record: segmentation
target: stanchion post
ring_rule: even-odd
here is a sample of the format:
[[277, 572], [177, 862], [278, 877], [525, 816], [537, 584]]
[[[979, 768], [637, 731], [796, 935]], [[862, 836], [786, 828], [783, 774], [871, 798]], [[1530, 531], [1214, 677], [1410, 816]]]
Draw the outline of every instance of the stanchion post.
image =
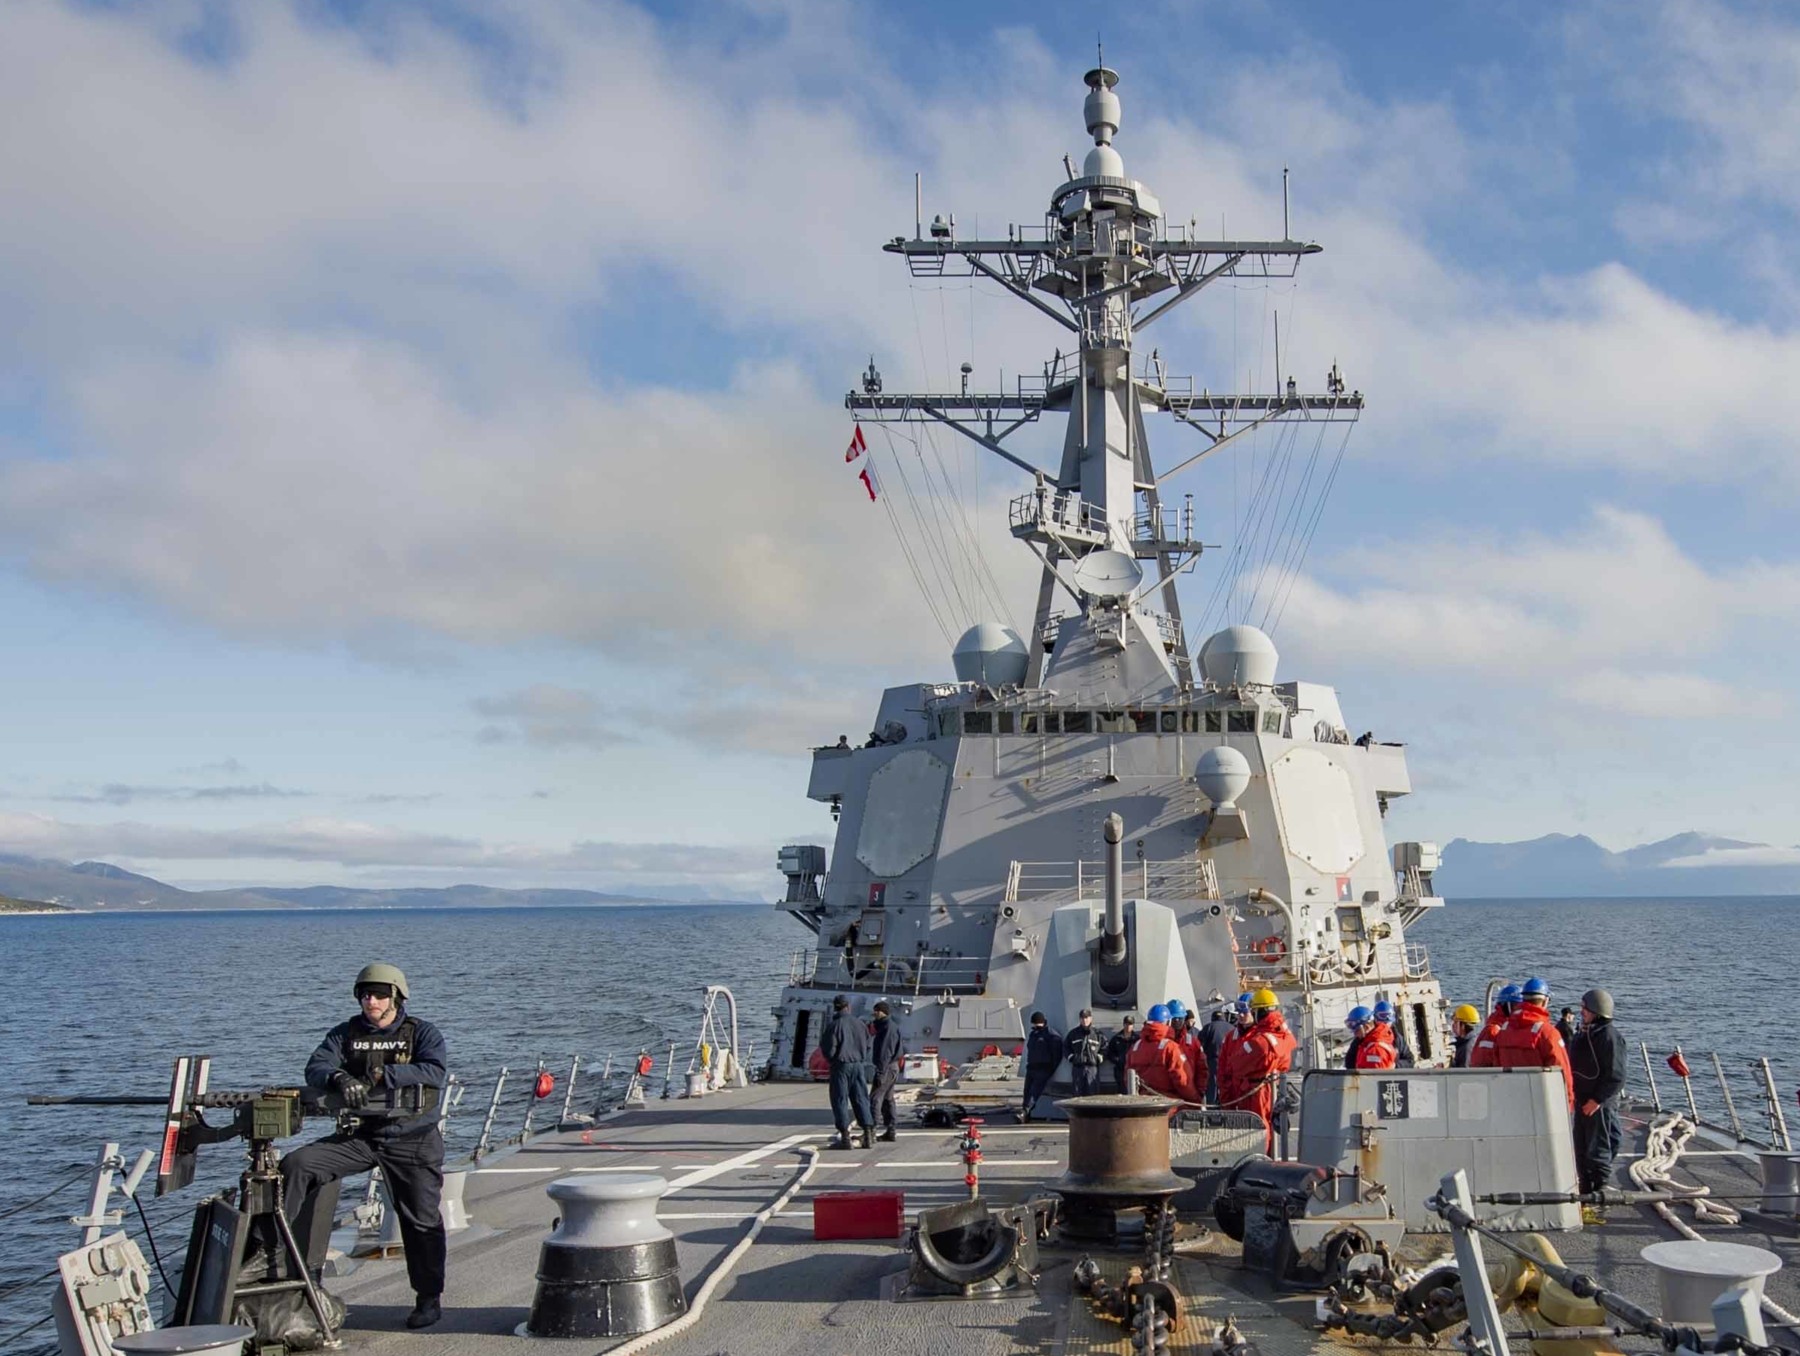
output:
[[1748, 1142], [1743, 1134], [1742, 1125], [1728, 1083], [1720, 1057], [1717, 1052], [1711, 1052], [1711, 1058], [1734, 1136], [1739, 1143]]
[[500, 1104], [503, 1088], [509, 1074], [509, 1069], [503, 1065], [498, 1073], [480, 1134], [471, 1158], [478, 1160], [487, 1153], [490, 1145], [492, 1132]]

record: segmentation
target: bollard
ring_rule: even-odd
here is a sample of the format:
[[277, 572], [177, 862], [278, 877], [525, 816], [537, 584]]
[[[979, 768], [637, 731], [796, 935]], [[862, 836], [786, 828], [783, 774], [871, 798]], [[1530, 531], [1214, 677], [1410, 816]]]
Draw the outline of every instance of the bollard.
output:
[[562, 1212], [558, 1225], [541, 1247], [535, 1297], [522, 1335], [545, 1338], [627, 1337], [661, 1327], [686, 1311], [674, 1235], [656, 1218], [657, 1203], [668, 1190], [668, 1182], [657, 1176], [622, 1175], [605, 1180], [580, 1177], [561, 1178], [545, 1188]]
[[1708, 1330], [1713, 1327], [1713, 1303], [1733, 1287], [1742, 1286], [1760, 1301], [1766, 1276], [1781, 1268], [1781, 1257], [1767, 1250], [1742, 1244], [1681, 1239], [1650, 1244], [1640, 1250], [1640, 1256], [1656, 1270], [1665, 1322]]
[[240, 1324], [212, 1324], [173, 1327], [112, 1337], [109, 1344], [113, 1350], [126, 1356], [236, 1356], [255, 1334], [255, 1328]]
[[1759, 1209], [1764, 1213], [1784, 1218], [1792, 1218], [1800, 1213], [1800, 1160], [1785, 1152], [1763, 1152], [1758, 1154], [1761, 1171], [1762, 1193]]

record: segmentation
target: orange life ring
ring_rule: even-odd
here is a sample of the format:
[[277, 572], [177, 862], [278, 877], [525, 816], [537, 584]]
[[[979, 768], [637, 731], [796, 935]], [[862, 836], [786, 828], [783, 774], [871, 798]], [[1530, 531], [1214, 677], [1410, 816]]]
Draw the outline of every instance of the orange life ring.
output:
[[1287, 953], [1287, 947], [1285, 941], [1277, 935], [1272, 935], [1259, 940], [1253, 944], [1251, 949], [1260, 959], [1277, 962], [1284, 958]]

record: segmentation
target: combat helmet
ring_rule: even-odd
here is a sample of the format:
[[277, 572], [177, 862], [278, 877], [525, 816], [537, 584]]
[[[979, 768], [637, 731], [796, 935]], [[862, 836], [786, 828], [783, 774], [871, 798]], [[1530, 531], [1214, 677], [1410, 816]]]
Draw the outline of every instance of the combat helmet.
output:
[[398, 967], [390, 964], [377, 962], [365, 966], [357, 975], [352, 991], [366, 984], [382, 983], [392, 985], [400, 1000], [405, 1001], [409, 999], [408, 983], [404, 974]]

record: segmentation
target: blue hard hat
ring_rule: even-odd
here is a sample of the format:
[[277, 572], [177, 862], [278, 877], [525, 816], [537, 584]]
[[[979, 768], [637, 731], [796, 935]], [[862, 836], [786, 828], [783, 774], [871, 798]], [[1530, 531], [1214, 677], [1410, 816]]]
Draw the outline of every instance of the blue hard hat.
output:
[[1373, 1012], [1374, 1020], [1390, 1022], [1394, 1019], [1395, 1011], [1389, 1000], [1380, 1000], [1374, 1005]]
[[1165, 1005], [1171, 1018], [1175, 1020], [1183, 1020], [1188, 1014], [1188, 1009], [1178, 998], [1170, 998]]
[[1169, 1007], [1164, 1004], [1155, 1004], [1147, 1010], [1146, 1021], [1166, 1024], [1172, 1019]]
[[1368, 1007], [1359, 1005], [1350, 1010], [1346, 1019], [1346, 1025], [1353, 1028], [1372, 1021], [1373, 1015]]
[[1520, 986], [1516, 984], [1508, 984], [1501, 988], [1496, 998], [1496, 1003], [1502, 1005], [1519, 1003], [1522, 998], [1522, 991]]
[[1550, 991], [1548, 984], [1542, 978], [1532, 977], [1527, 980], [1522, 987], [1521, 993], [1524, 998], [1537, 997], [1548, 998]]

